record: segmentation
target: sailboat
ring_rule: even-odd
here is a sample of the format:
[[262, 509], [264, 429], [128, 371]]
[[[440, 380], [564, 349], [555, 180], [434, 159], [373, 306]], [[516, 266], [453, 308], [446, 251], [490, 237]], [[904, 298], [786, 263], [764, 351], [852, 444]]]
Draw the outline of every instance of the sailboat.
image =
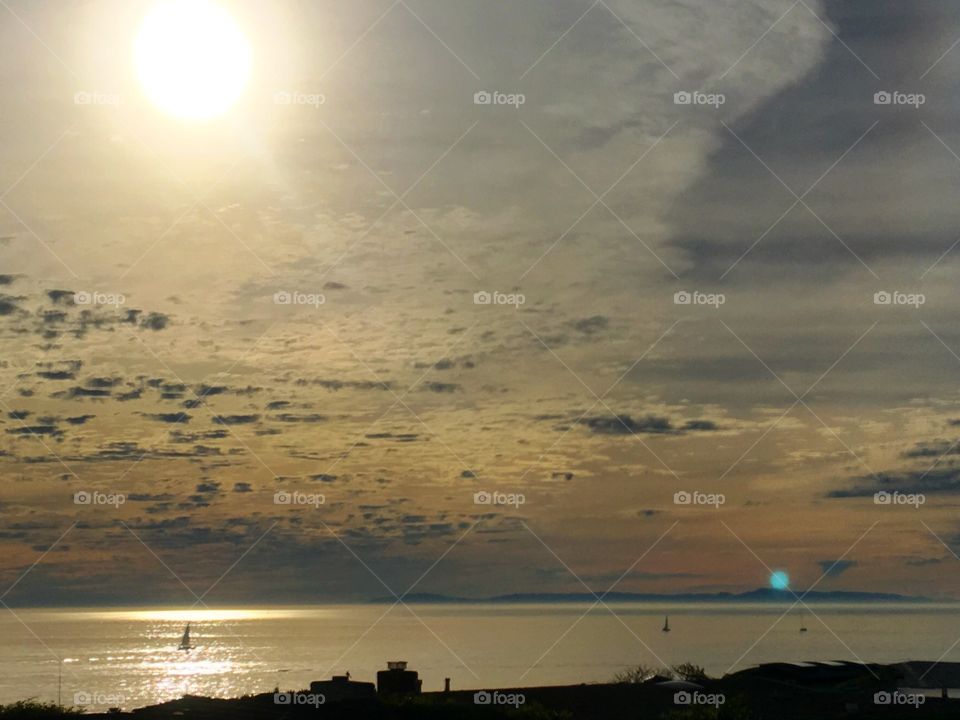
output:
[[807, 628], [805, 624], [805, 617], [802, 613], [801, 616], [801, 625], [799, 631], [801, 633], [805, 633], [807, 632]]
[[669, 621], [669, 615], [665, 616], [665, 623], [662, 629], [662, 632], [670, 632]]
[[179, 650], [188, 650], [192, 649], [190, 637], [190, 623], [188, 622], [185, 629], [179, 645]]

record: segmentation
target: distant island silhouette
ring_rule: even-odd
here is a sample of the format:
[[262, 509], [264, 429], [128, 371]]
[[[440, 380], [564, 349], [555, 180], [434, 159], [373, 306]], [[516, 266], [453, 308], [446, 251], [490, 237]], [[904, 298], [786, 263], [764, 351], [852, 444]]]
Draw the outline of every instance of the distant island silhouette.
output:
[[[880, 593], [857, 591], [812, 591], [806, 594], [801, 591], [779, 590], [768, 588], [759, 588], [741, 593], [688, 593], [664, 594], [613, 592], [607, 593], [600, 591], [593, 595], [589, 593], [517, 593], [478, 598], [469, 598], [430, 593], [419, 593], [403, 596], [404, 602], [445, 604], [462, 603], [480, 604], [495, 603], [503, 604], [514, 603], [582, 603], [595, 602], [599, 596], [606, 602], [656, 602], [667, 603], [722, 602], [759, 602], [792, 603], [801, 597], [804, 603], [845, 602], [885, 602], [928, 603], [937, 602], [931, 598], [890, 593]], [[392, 596], [372, 598], [371, 603], [392, 603], [398, 600]], [[942, 602], [958, 602], [951, 599]]]

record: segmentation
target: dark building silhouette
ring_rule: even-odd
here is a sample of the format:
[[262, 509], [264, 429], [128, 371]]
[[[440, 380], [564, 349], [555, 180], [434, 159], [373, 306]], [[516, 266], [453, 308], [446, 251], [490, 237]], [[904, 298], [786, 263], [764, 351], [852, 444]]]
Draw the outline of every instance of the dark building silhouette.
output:
[[377, 692], [373, 683], [351, 681], [348, 675], [333, 676], [330, 681], [313, 681], [310, 685], [310, 692], [323, 695], [326, 703], [332, 703], [355, 700], [368, 700], [376, 698]]
[[381, 696], [394, 695], [420, 695], [422, 683], [416, 671], [407, 670], [407, 661], [389, 661], [387, 670], [377, 671], [377, 691]]

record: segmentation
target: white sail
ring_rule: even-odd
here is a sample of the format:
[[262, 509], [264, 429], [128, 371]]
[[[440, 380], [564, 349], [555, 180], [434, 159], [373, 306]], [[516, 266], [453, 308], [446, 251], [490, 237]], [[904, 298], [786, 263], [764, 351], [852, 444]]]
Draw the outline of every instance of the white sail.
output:
[[183, 650], [187, 650], [191, 649], [190, 632], [190, 623], [188, 622], [183, 634], [182, 638], [180, 642], [179, 649]]

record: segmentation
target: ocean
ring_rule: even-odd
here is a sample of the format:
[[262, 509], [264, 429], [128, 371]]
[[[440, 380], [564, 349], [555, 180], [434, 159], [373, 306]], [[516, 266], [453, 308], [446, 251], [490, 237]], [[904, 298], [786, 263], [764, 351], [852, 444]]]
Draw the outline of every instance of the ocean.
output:
[[[350, 671], [352, 679], [373, 681], [389, 660], [404, 660], [421, 675], [424, 691], [441, 690], [446, 677], [457, 690], [609, 681], [620, 670], [642, 663], [651, 666], [693, 662], [715, 676], [765, 662], [849, 661], [960, 660], [958, 605], [922, 604], [818, 604], [805, 614], [772, 604], [680, 604], [671, 606], [633, 603], [605, 607], [576, 604], [410, 605], [352, 605], [218, 610], [132, 609], [16, 609], [0, 613], [0, 704], [27, 698], [57, 701], [59, 691], [63, 704], [96, 709], [118, 706], [128, 709], [191, 694], [222, 697], [307, 687], [311, 681]], [[189, 620], [193, 650], [177, 649]], [[661, 631], [668, 614], [671, 632]]]

